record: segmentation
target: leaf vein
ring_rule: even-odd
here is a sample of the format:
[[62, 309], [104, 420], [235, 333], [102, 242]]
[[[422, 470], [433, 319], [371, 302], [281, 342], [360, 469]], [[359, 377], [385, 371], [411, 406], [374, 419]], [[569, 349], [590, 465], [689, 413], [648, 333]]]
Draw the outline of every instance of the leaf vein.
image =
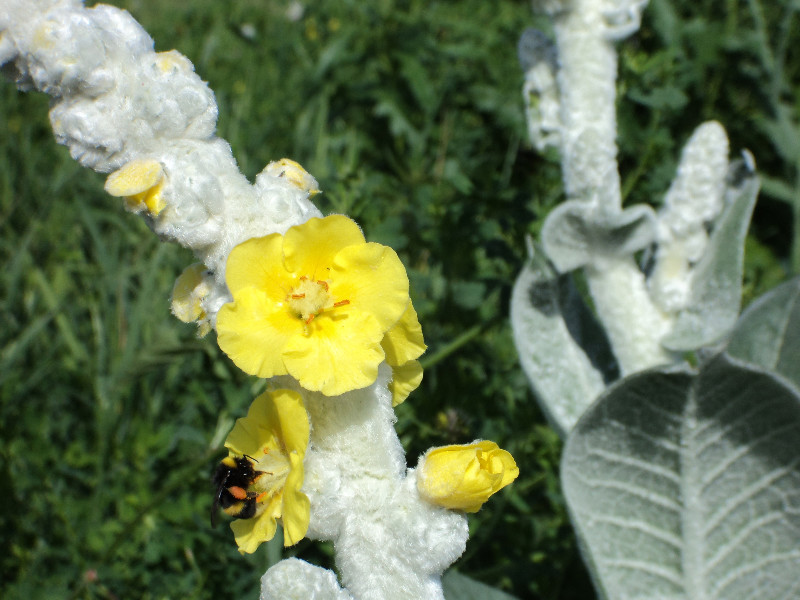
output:
[[734, 452], [729, 455], [715, 467], [708, 472], [701, 482], [701, 492], [703, 492], [738, 459], [752, 451], [756, 446], [765, 441], [774, 441], [775, 437], [780, 434], [797, 428], [796, 422], [790, 422], [785, 425], [769, 431], [763, 435], [753, 439], [746, 444], [740, 447]]
[[800, 456], [784, 467], [774, 469], [750, 485], [721, 505], [710, 518], [704, 530], [704, 535], [707, 536], [717, 528], [723, 520], [737, 508], [758, 494], [765, 491], [772, 484], [788, 474], [792, 473], [800, 461]]
[[771, 564], [793, 561], [793, 565], [796, 565], [796, 560], [800, 558], [800, 550], [793, 550], [788, 552], [766, 556], [760, 560], [751, 562], [745, 567], [732, 572], [726, 577], [719, 581], [712, 591], [713, 597], [725, 597], [722, 593], [723, 590], [739, 579], [754, 573]]

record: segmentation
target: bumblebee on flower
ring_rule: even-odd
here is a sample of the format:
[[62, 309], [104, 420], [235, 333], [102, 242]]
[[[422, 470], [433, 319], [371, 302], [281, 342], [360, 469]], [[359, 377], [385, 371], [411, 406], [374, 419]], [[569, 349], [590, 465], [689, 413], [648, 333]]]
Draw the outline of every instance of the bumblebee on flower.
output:
[[218, 343], [224, 352], [245, 372], [265, 378], [288, 374], [296, 378], [303, 388], [332, 396], [369, 386], [377, 377], [379, 363], [387, 359], [395, 369], [395, 380], [414, 379], [417, 386], [420, 372], [414, 364], [425, 348], [417, 319], [410, 302], [408, 278], [400, 260], [391, 248], [375, 243], [368, 243], [354, 221], [340, 214], [323, 218], [314, 218], [285, 232], [248, 240], [231, 250], [226, 269], [226, 281], [234, 301], [222, 307], [217, 316]]
[[309, 442], [310, 424], [301, 396], [295, 391], [281, 389], [263, 393], [253, 401], [246, 417], [238, 419], [225, 444], [231, 454], [221, 461], [214, 479], [217, 492], [212, 514], [212, 524], [218, 507], [235, 518], [231, 526], [241, 553], [253, 553], [262, 542], [272, 539], [277, 529], [277, 521], [283, 522], [284, 546], [294, 545], [305, 536], [309, 523], [309, 500], [301, 490], [304, 478], [303, 462]]

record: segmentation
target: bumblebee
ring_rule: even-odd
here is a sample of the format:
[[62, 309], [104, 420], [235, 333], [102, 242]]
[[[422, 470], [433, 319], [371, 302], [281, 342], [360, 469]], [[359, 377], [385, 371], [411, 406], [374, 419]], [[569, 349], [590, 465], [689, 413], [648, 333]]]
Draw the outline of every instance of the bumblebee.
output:
[[212, 480], [216, 490], [211, 515], [211, 526], [215, 527], [219, 507], [227, 514], [235, 518], [245, 519], [255, 517], [258, 493], [247, 489], [264, 473], [254, 468], [255, 460], [246, 455], [241, 457], [226, 457], [218, 465]]

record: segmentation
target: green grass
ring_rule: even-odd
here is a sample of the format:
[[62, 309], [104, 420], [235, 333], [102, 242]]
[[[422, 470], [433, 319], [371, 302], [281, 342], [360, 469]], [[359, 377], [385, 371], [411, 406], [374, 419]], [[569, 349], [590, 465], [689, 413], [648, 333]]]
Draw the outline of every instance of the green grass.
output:
[[[521, 467], [520, 479], [470, 520], [472, 535], [459, 570], [523, 598], [564, 599], [592, 597], [568, 522], [558, 483], [559, 439], [545, 426], [517, 363], [507, 319], [510, 288], [524, 258], [524, 234], [537, 232], [547, 211], [561, 198], [560, 172], [554, 156], [540, 157], [526, 143], [515, 42], [524, 27], [543, 23], [524, 1], [322, 1], [310, 3], [302, 20], [290, 23], [284, 15], [287, 2], [274, 0], [132, 0], [111, 2], [129, 9], [153, 36], [158, 50], [179, 49], [215, 91], [220, 108], [219, 134], [230, 142], [243, 171], [251, 178], [269, 161], [286, 156], [297, 160], [320, 180], [322, 212], [343, 212], [360, 221], [369, 239], [394, 246], [409, 269], [414, 299], [429, 347], [424, 383], [398, 411], [398, 430], [412, 464], [427, 447], [488, 437], [511, 451]], [[198, 342], [192, 328], [170, 317], [168, 299], [174, 279], [192, 259], [184, 249], [159, 243], [145, 225], [102, 192], [103, 177], [80, 168], [53, 140], [47, 121], [47, 98], [0, 85], [0, 114], [5, 125], [0, 147], [0, 475], [5, 483], [0, 498], [0, 598], [182, 598], [257, 597], [260, 574], [281, 555], [279, 542], [241, 558], [226, 527], [210, 529], [211, 475], [232, 420], [242, 415], [261, 384], [242, 375], [217, 348], [212, 335]], [[673, 173], [681, 145], [699, 122], [713, 117], [729, 128], [733, 150], [750, 147], [767, 179], [748, 246], [745, 296], [749, 300], [799, 268], [793, 225], [798, 209], [797, 115], [798, 33], [790, 3], [728, 0], [724, 15], [716, 2], [651, 0], [642, 32], [620, 47], [620, 154], [627, 202], [658, 202]], [[329, 566], [331, 548], [305, 541], [290, 553]], [[244, 24], [254, 27], [254, 39], [242, 34]]]

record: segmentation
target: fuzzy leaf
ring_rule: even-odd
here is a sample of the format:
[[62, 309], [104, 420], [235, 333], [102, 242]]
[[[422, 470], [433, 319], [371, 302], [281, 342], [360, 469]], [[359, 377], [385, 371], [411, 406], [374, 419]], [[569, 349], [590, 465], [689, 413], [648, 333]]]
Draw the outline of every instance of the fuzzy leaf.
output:
[[690, 351], [719, 342], [731, 331], [739, 314], [743, 268], [744, 243], [760, 184], [750, 161], [740, 161], [731, 166], [726, 194], [726, 206], [710, 237], [709, 243], [702, 258], [693, 269], [689, 305], [680, 313], [672, 330], [661, 342], [665, 347], [673, 351]]
[[655, 214], [651, 207], [644, 205], [637, 205], [618, 213], [603, 216], [592, 203], [572, 200], [564, 203], [555, 208], [546, 219], [542, 231], [542, 242], [548, 255], [559, 272], [566, 272], [593, 263], [597, 258], [627, 256], [645, 248], [653, 242], [655, 235]]
[[[613, 361], [607, 342], [599, 326], [594, 322], [571, 284], [569, 276], [558, 276], [541, 251], [535, 253], [530, 249], [531, 256], [516, 281], [512, 292], [510, 316], [515, 343], [522, 367], [543, 411], [551, 424], [562, 436], [566, 435], [583, 412], [605, 388], [603, 372], [610, 378], [615, 376]], [[596, 354], [588, 355], [582, 348], [591, 348]]]
[[788, 599], [800, 597], [800, 583], [797, 567], [800, 562], [800, 395], [775, 375], [719, 355], [696, 373], [687, 367], [673, 367], [638, 373], [623, 379], [594, 404], [575, 427], [566, 444], [562, 464], [563, 487], [583, 551], [601, 597], [612, 599], [654, 598], [677, 600], [742, 600], [755, 598]]
[[800, 388], [800, 373], [797, 368], [800, 363], [800, 276], [781, 285], [761, 297], [748, 307], [741, 316], [732, 335], [726, 351], [733, 356], [770, 370], [774, 370], [791, 380]]
[[442, 584], [444, 593], [446, 600], [516, 600], [516, 597], [510, 595], [497, 589], [472, 579], [462, 574], [455, 570], [450, 570], [442, 577]]
[[523, 71], [526, 72], [538, 64], [544, 62], [551, 66], [555, 70], [557, 62], [557, 51], [552, 39], [543, 32], [533, 28], [527, 28], [520, 37], [517, 47], [518, 60]]

